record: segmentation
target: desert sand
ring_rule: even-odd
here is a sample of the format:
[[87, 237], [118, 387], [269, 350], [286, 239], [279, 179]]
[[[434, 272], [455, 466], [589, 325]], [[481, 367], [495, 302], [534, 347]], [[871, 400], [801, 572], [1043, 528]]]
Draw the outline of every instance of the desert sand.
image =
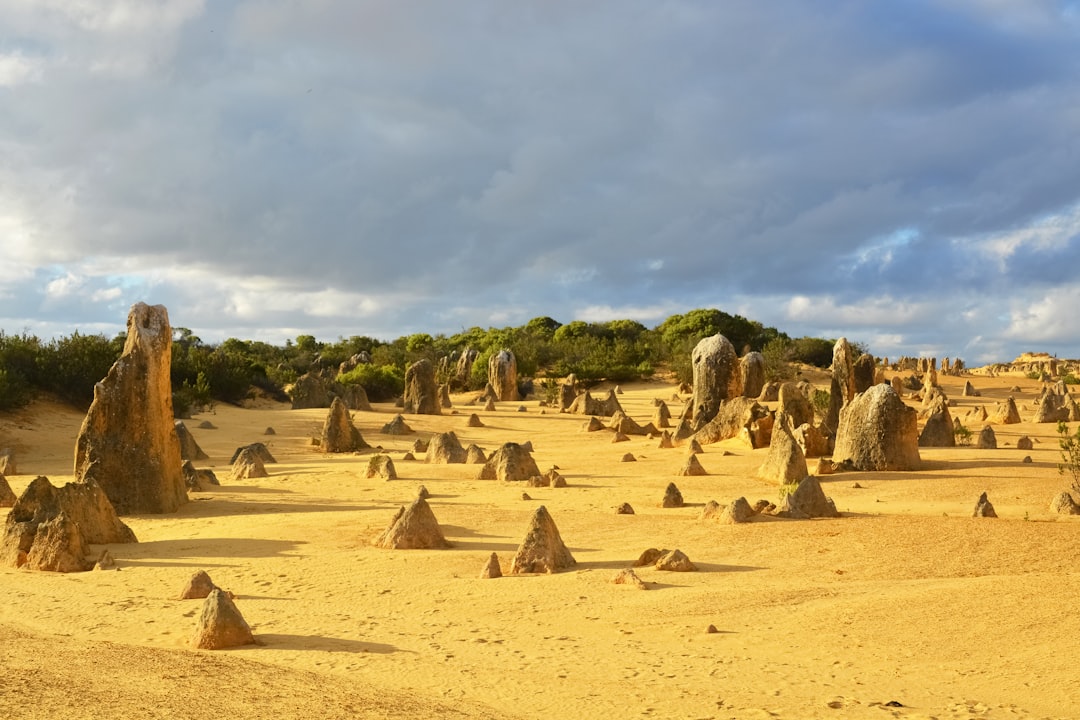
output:
[[[924, 467], [915, 472], [846, 472], [820, 478], [843, 517], [803, 521], [765, 517], [737, 526], [698, 519], [706, 501], [778, 499], [778, 488], [754, 477], [766, 453], [732, 441], [706, 446], [699, 458], [708, 476], [674, 477], [686, 454], [641, 437], [613, 445], [610, 432], [582, 432], [583, 417], [542, 411], [537, 402], [499, 403], [494, 413], [465, 405], [475, 394], [454, 395], [456, 414], [406, 417], [417, 435], [385, 436], [378, 431], [397, 411], [388, 403], [352, 415], [366, 441], [391, 453], [399, 480], [365, 479], [369, 454], [325, 455], [312, 446], [327, 413], [265, 402], [244, 408], [221, 405], [186, 422], [223, 485], [197, 494], [174, 515], [124, 517], [141, 542], [110, 546], [119, 570], [64, 575], [0, 568], [0, 717], [589, 718], [995, 718], [1080, 716], [1075, 609], [1080, 592], [1080, 518], [1053, 516], [1047, 505], [1065, 486], [1053, 424], [995, 426], [999, 449], [920, 449]], [[41, 399], [22, 411], [0, 415], [0, 445], [16, 449], [19, 474], [7, 478], [17, 494], [38, 474], [57, 484], [69, 481], [81, 412]], [[477, 479], [477, 465], [432, 465], [400, 459], [417, 438], [450, 429], [490, 453], [503, 442], [531, 440], [540, 470], [556, 465], [570, 486], [556, 489]], [[226, 651], [195, 651], [188, 646], [202, 602], [176, 599], [188, 578], [200, 568], [232, 593], [260, 644]], [[479, 579], [488, 556], [497, 552], [505, 572], [536, 506], [547, 506], [578, 566], [560, 574]], [[423, 483], [451, 550], [382, 550], [370, 544]], [[956, 416], [1014, 394], [1025, 418], [1041, 384], [1018, 375], [940, 377]], [[690, 574], [637, 568], [647, 591], [610, 581], [649, 547], [681, 549], [700, 569]], [[268, 478], [230, 482], [228, 460], [238, 445], [265, 441], [276, 458]], [[654, 397], [670, 401], [676, 386], [660, 381], [626, 386], [620, 400], [630, 417], [647, 422]], [[687, 502], [684, 508], [661, 509], [664, 488], [674, 480]], [[975, 502], [986, 491], [1000, 518], [971, 518]], [[964, 380], [970, 378], [983, 397], [961, 397]], [[1034, 451], [1014, 448], [1022, 434], [1035, 439]], [[485, 427], [467, 427], [470, 412], [478, 412]], [[615, 515], [621, 502], [630, 502], [637, 514]], [[807, 378], [827, 388], [823, 374]]]

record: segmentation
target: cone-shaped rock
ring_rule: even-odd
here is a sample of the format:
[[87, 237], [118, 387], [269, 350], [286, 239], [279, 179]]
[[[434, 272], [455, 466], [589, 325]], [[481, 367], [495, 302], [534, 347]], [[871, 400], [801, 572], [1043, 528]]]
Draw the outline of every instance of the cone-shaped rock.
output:
[[357, 451], [371, 447], [363, 439], [359, 431], [353, 424], [347, 406], [339, 397], [335, 397], [331, 404], [328, 414], [324, 422], [320, 442], [320, 451], [330, 453], [341, 453]]
[[488, 396], [485, 403], [484, 410], [486, 412], [493, 412], [497, 410], [494, 399]]
[[[29, 484], [12, 508], [6, 520], [4, 540], [0, 545], [0, 557], [7, 557], [10, 562], [4, 564], [15, 564], [20, 551], [24, 553], [29, 550], [38, 526], [62, 514], [78, 527], [87, 544], [137, 543], [135, 535], [119, 518], [104, 492], [96, 483], [68, 483], [58, 488], [53, 486], [45, 476], [39, 476]], [[20, 539], [12, 544], [9, 540]]]
[[484, 427], [484, 424], [476, 413], [471, 413], [467, 421], [467, 427]]
[[754, 510], [745, 497], [740, 497], [723, 508], [723, 510], [720, 514], [719, 521], [725, 524], [737, 524], [749, 522], [750, 518], [756, 514]]
[[470, 444], [466, 449], [466, 453], [465, 464], [485, 464], [487, 461], [484, 450], [475, 444]]
[[576, 561], [563, 542], [556, 525], [544, 505], [537, 507], [533, 514], [525, 537], [519, 547], [511, 563], [509, 574], [532, 573], [552, 573], [567, 569], [576, 565]]
[[617, 506], [615, 510], [615, 514], [628, 515], [634, 515], [635, 513], [631, 505], [626, 502], [624, 502]]
[[980, 449], [996, 449], [997, 447], [996, 435], [990, 425], [986, 425], [980, 432], [977, 441], [977, 447]]
[[426, 448], [425, 462], [429, 464], [457, 464], [465, 462], [467, 454], [453, 430], [445, 433], [437, 433], [433, 435]]
[[3, 474], [0, 474], [0, 508], [8, 508], [13, 507], [17, 499], [6, 478]]
[[194, 573], [188, 580], [181, 592], [179, 597], [183, 600], [188, 599], [202, 599], [208, 597], [211, 592], [217, 588], [206, 571], [201, 570]]
[[1033, 450], [1033, 442], [1029, 436], [1023, 436], [1018, 439], [1016, 444], [1016, 448], [1020, 450]]
[[0, 451], [0, 474], [11, 475], [13, 476], [18, 474], [15, 452], [12, 448], [2, 448]]
[[905, 405], [890, 385], [880, 384], [872, 387], [849, 402], [840, 413], [840, 418], [833, 455], [834, 462], [847, 461], [853, 469], [866, 471], [895, 470], [913, 470], [919, 466], [917, 411]]
[[698, 459], [696, 454], [689, 454], [682, 467], [676, 472], [676, 476], [703, 476], [708, 474]]
[[438, 394], [440, 406], [443, 408], [452, 408], [452, 402], [449, 393], [449, 384], [443, 384], [439, 386]]
[[424, 498], [417, 497], [409, 506], [400, 508], [389, 525], [374, 542], [375, 546], [391, 549], [439, 549], [451, 547], [447, 542], [430, 507]]
[[180, 446], [181, 458], [188, 461], [206, 460], [209, 456], [200, 448], [195, 439], [186, 426], [181, 420], [175, 420], [174, 425]]
[[23, 567], [30, 570], [68, 573], [86, 571], [92, 569], [93, 563], [87, 560], [89, 550], [88, 545], [77, 524], [61, 512], [47, 521], [38, 525], [30, 548], [26, 555]]
[[480, 579], [490, 579], [503, 577], [497, 554], [498, 553], [492, 552], [480, 575]]
[[403, 400], [403, 412], [414, 414], [441, 415], [441, 407], [437, 385], [435, 379], [434, 367], [428, 359], [424, 358], [414, 363], [407, 368], [405, 378], [405, 388]]
[[529, 452], [521, 444], [509, 442], [499, 447], [489, 458], [478, 475], [478, 479], [495, 479], [505, 481], [526, 481], [531, 477], [541, 475], [539, 468]]
[[219, 588], [214, 588], [205, 599], [196, 630], [191, 643], [193, 647], [201, 649], [221, 649], [256, 644], [250, 627], [228, 594]]
[[807, 396], [796, 383], [789, 382], [781, 385], [779, 392], [779, 405], [777, 409], [777, 415], [786, 415], [790, 420], [790, 428], [796, 428], [806, 423], [814, 423], [814, 410]]
[[174, 512], [188, 500], [181, 468], [180, 444], [174, 426], [170, 371], [171, 363], [172, 332], [165, 307], [137, 303], [128, 314], [126, 342], [121, 356], [94, 389], [94, 398], [77, 437], [74, 474], [77, 482], [96, 482], [105, 493], [119, 514]]
[[669, 449], [674, 448], [674, 445], [671, 433], [665, 430], [661, 435], [659, 443], [657, 448], [664, 449]]
[[110, 551], [106, 548], [101, 554], [93, 567], [93, 570], [98, 571], [102, 571], [116, 569], [116, 563]]
[[372, 478], [379, 477], [388, 480], [394, 480], [398, 478], [394, 464], [392, 460], [388, 455], [383, 454], [379, 454], [370, 458], [366, 472], [366, 478]]
[[757, 471], [757, 477], [769, 482], [773, 482], [783, 485], [797, 482], [808, 475], [808, 471], [804, 453], [784, 423], [781, 423], [779, 427], [772, 435], [772, 441], [764, 461]]
[[671, 413], [666, 403], [662, 400], [658, 400], [655, 409], [653, 413], [652, 422], [655, 427], [659, 429], [670, 428]]
[[947, 403], [943, 397], [938, 397], [929, 408], [929, 415], [919, 437], [918, 443], [919, 447], [955, 447], [954, 427]]
[[[832, 500], [825, 495], [817, 478], [813, 476], [807, 476], [798, 485], [795, 490], [785, 496], [780, 503], [777, 514], [783, 517], [798, 518], [840, 517]], [[882, 385], [878, 387], [889, 387]]]
[[232, 465], [230, 477], [233, 481], [246, 479], [268, 477], [269, 475], [257, 451], [249, 447], [244, 447], [239, 453]]
[[973, 513], [973, 517], [981, 517], [996, 518], [997, 516], [993, 506], [989, 500], [986, 492], [983, 492], [977, 502], [977, 504]]
[[760, 352], [752, 351], [740, 358], [740, 369], [741, 377], [740, 381], [741, 393], [744, 397], [757, 398], [760, 394], [765, 384], [766, 378], [766, 365], [764, 357]]
[[268, 448], [264, 443], [258, 442], [238, 447], [234, 452], [230, 459], [230, 464], [234, 464], [244, 451], [247, 450], [256, 457], [264, 464], [275, 464], [276, 460], [270, 452]]
[[672, 482], [667, 487], [660, 506], [667, 508], [676, 508], [683, 507], [684, 503], [683, 497], [676, 485]]
[[401, 414], [396, 414], [394, 418], [388, 423], [384, 424], [381, 429], [381, 434], [392, 435], [402, 435], [413, 434], [414, 430], [407, 424], [404, 418]]

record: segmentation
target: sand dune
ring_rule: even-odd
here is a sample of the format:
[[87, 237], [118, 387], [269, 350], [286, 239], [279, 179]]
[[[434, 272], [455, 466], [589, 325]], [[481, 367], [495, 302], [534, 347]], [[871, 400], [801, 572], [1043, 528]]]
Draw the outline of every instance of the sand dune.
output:
[[[996, 426], [999, 449], [922, 449], [923, 469], [902, 473], [844, 473], [821, 478], [843, 518], [795, 522], [767, 517], [737, 527], [697, 519], [707, 500], [777, 499], [778, 488], [754, 478], [765, 453], [729, 441], [706, 447], [699, 458], [708, 476], [674, 477], [686, 453], [640, 437], [612, 445], [609, 432], [584, 433], [582, 417], [541, 412], [536, 402], [500, 404], [494, 413], [463, 405], [472, 395], [454, 396], [459, 415], [406, 417], [418, 435], [386, 436], [377, 432], [397, 411], [388, 404], [353, 416], [366, 441], [392, 453], [400, 480], [365, 479], [368, 454], [328, 456], [311, 447], [327, 411], [222, 406], [187, 423], [223, 484], [170, 515], [127, 517], [141, 542], [110, 547], [120, 570], [61, 576], [0, 568], [0, 713], [7, 717], [266, 717], [451, 717], [924, 718], [1076, 717], [1074, 610], [1080, 587], [1076, 556], [1080, 519], [1050, 515], [1049, 499], [1063, 487], [1054, 425]], [[555, 489], [476, 479], [477, 465], [430, 465], [400, 460], [416, 438], [449, 429], [490, 452], [503, 442], [532, 440], [540, 469], [558, 465], [570, 487]], [[46, 401], [0, 418], [0, 444], [16, 448], [21, 475], [8, 478], [17, 494], [39, 473], [58, 483], [71, 479], [73, 447], [82, 414]], [[189, 575], [200, 568], [232, 592], [261, 645], [219, 653], [187, 649], [201, 603], [176, 599]], [[563, 574], [480, 580], [479, 573], [493, 550], [506, 568], [537, 504], [546, 505], [579, 565]], [[381, 550], [370, 543], [423, 483], [432, 494], [429, 502], [453, 548], [446, 550]], [[1017, 403], [1030, 405], [1040, 386], [1020, 376], [972, 377], [983, 397], [961, 397], [964, 378], [940, 378], [957, 415], [1005, 397], [1018, 384]], [[701, 569], [696, 574], [637, 569], [649, 591], [609, 582], [648, 547], [679, 548]], [[237, 445], [265, 441], [277, 459], [268, 478], [230, 482], [227, 462]], [[639, 423], [650, 419], [654, 397], [670, 400], [675, 386], [657, 382], [629, 386], [619, 400]], [[674, 479], [688, 504], [682, 509], [659, 508], [665, 486]], [[997, 507], [998, 520], [969, 517], [983, 490]], [[1031, 452], [1014, 449], [1022, 434], [1038, 440]], [[615, 515], [620, 502], [630, 502], [636, 515]], [[466, 426], [475, 410], [486, 426]], [[218, 429], [196, 427], [205, 418]], [[630, 451], [638, 462], [619, 462]]]

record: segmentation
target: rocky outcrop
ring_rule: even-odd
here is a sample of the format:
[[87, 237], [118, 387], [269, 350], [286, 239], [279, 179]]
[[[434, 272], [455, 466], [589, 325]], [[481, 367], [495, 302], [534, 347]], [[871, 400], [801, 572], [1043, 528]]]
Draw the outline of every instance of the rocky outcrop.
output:
[[450, 543], [445, 538], [432, 510], [424, 498], [418, 497], [408, 506], [400, 507], [388, 527], [379, 535], [374, 544], [378, 547], [390, 549], [441, 549], [450, 547]]
[[405, 389], [403, 399], [403, 409], [405, 413], [415, 414], [436, 415], [441, 415], [441, 407], [437, 385], [435, 379], [434, 367], [428, 359], [424, 358], [414, 363], [407, 368], [405, 378]]
[[806, 394], [794, 383], [789, 382], [781, 385], [778, 394], [779, 404], [777, 408], [777, 413], [787, 416], [790, 420], [790, 428], [796, 428], [807, 423], [813, 424], [815, 416], [814, 410]]
[[[751, 398], [736, 397], [721, 403], [713, 418], [690, 436], [702, 445], [710, 444], [738, 436], [745, 431], [750, 431], [756, 423], [769, 416], [769, 410]], [[766, 439], [752, 432], [750, 436], [756, 442]], [[685, 438], [680, 438], [677, 431], [675, 435], [678, 444], [685, 444]], [[765, 441], [752, 447], [764, 447], [769, 443]]]
[[258, 442], [242, 446], [235, 450], [230, 459], [230, 464], [235, 463], [246, 450], [248, 455], [257, 457], [261, 463], [268, 464], [275, 464], [276, 460], [270, 452], [268, 448], [264, 443]]
[[765, 384], [766, 378], [765, 358], [760, 352], [752, 351], [743, 356], [740, 360], [741, 386], [741, 393], [744, 397], [757, 398], [760, 394]]
[[214, 589], [218, 589], [206, 571], [201, 570], [194, 573], [189, 579], [182, 590], [179, 596], [180, 600], [193, 599], [205, 599]]
[[880, 384], [857, 396], [840, 411], [838, 428], [833, 455], [834, 463], [845, 463], [856, 470], [913, 470], [919, 467], [917, 412], [905, 405], [890, 385]]
[[872, 355], [863, 352], [855, 361], [852, 365], [852, 375], [855, 394], [865, 391], [875, 384], [876, 364]]
[[182, 460], [189, 461], [199, 461], [208, 459], [209, 457], [200, 447], [182, 420], [174, 420], [174, 426], [180, 446], [180, 452]]
[[127, 323], [127, 336], [123, 352], [104, 379], [95, 386], [93, 400], [77, 437], [74, 474], [77, 482], [95, 483], [103, 489], [116, 511], [121, 514], [145, 513], [154, 514], [174, 512], [188, 500], [183, 476], [179, 442], [174, 426], [170, 372], [172, 333], [165, 307], [138, 303], [131, 308]]
[[671, 413], [666, 403], [662, 400], [658, 400], [654, 402], [655, 407], [651, 421], [657, 429], [663, 429], [671, 427], [670, 421], [671, 419]]
[[305, 409], [329, 407], [332, 397], [327, 380], [319, 372], [309, 372], [300, 376], [294, 384], [290, 391], [292, 409]]
[[704, 476], [708, 474], [698, 459], [696, 454], [691, 454], [686, 457], [684, 464], [674, 473], [678, 476]]
[[0, 508], [8, 508], [13, 507], [17, 499], [5, 476], [0, 472]]
[[757, 472], [757, 477], [768, 482], [772, 482], [785, 485], [797, 482], [806, 477], [808, 472], [805, 456], [801, 448], [795, 441], [785, 423], [779, 423], [774, 429], [772, 436], [772, 441], [765, 459]]
[[255, 644], [255, 640], [250, 627], [227, 592], [215, 587], [206, 597], [191, 644], [195, 648], [213, 650]]
[[497, 401], [517, 401], [521, 399], [518, 389], [517, 365], [515, 356], [511, 350], [503, 349], [489, 357], [488, 372], [488, 380], [495, 392]]
[[231, 466], [230, 479], [234, 481], [248, 479], [268, 477], [269, 474], [260, 455], [256, 449], [251, 446], [245, 446], [239, 450]]
[[367, 478], [381, 478], [387, 480], [394, 480], [398, 478], [393, 460], [387, 455], [379, 454], [371, 457], [365, 474]]
[[693, 378], [693, 423], [695, 428], [699, 428], [707, 424], [716, 416], [723, 401], [741, 396], [741, 374], [738, 357], [730, 341], [720, 334], [702, 339], [695, 347], [691, 355]]
[[918, 447], [955, 447], [954, 425], [947, 404], [943, 397], [938, 397], [928, 410], [929, 415], [918, 439]]
[[471, 381], [473, 365], [479, 354], [477, 350], [467, 346], [458, 357], [455, 366], [453, 384], [460, 389], [464, 389], [468, 387]]
[[401, 414], [396, 414], [392, 420], [382, 426], [381, 433], [388, 435], [407, 435], [415, 432], [406, 422]]
[[990, 425], [986, 425], [979, 434], [976, 445], [980, 449], [997, 449], [996, 435]]
[[492, 453], [478, 475], [478, 479], [495, 479], [505, 481], [525, 481], [530, 478], [541, 474], [535, 461], [530, 454], [521, 444], [509, 442], [504, 444]]
[[526, 535], [516, 552], [510, 567], [510, 574], [533, 573], [552, 573], [568, 569], [576, 565], [576, 561], [564, 543], [554, 522], [544, 505], [537, 507], [531, 518]]
[[776, 514], [782, 517], [801, 519], [825, 517], [840, 517], [832, 500], [825, 495], [817, 478], [813, 476], [806, 476], [794, 490], [783, 497]]
[[830, 433], [837, 434], [839, 421], [841, 411], [855, 396], [854, 362], [853, 351], [846, 338], [842, 337], [834, 344], [833, 358], [831, 372], [830, 405], [823, 424]]
[[437, 433], [433, 435], [426, 448], [425, 464], [456, 464], [465, 462], [467, 454], [453, 430], [445, 433]]
[[977, 504], [973, 512], [973, 517], [997, 518], [996, 512], [992, 504], [989, 500], [986, 492], [983, 492], [978, 499]]
[[1077, 504], [1069, 492], [1062, 491], [1052, 499], [1050, 506], [1050, 511], [1062, 515], [1080, 515], [1080, 505]]
[[661, 507], [666, 508], [679, 508], [684, 506], [684, 499], [678, 487], [673, 482], [668, 484], [661, 502]]
[[348, 409], [343, 401], [339, 398], [334, 398], [324, 423], [320, 440], [320, 451], [327, 453], [338, 453], [353, 452], [370, 448], [352, 422]]
[[1021, 418], [1014, 398], [1011, 396], [1006, 400], [1002, 401], [997, 404], [993, 413], [991, 413], [987, 419], [994, 424], [1016, 424], [1021, 422]]
[[502, 577], [502, 572], [497, 553], [492, 552], [480, 575], [480, 579], [492, 579]]
[[693, 572], [699, 570], [681, 550], [675, 549], [658, 558], [654, 566], [658, 570], [662, 571], [683, 572]]
[[756, 513], [745, 497], [739, 497], [734, 501], [725, 506], [719, 515], [719, 522], [725, 524], [739, 524], [748, 522]]

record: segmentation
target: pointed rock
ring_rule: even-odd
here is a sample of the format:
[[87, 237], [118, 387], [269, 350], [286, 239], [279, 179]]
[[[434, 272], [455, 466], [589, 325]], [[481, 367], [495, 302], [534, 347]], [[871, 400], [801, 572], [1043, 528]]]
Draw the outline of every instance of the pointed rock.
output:
[[452, 547], [446, 540], [433, 512], [425, 499], [418, 497], [407, 507], [401, 506], [390, 523], [375, 541], [376, 546], [389, 549], [439, 549]]
[[467, 424], [468, 427], [484, 427], [484, 424], [476, 413], [473, 413], [468, 417]]
[[320, 451], [328, 453], [337, 453], [354, 452], [371, 447], [364, 441], [358, 429], [353, 425], [347, 406], [339, 397], [335, 397], [331, 404], [329, 411], [324, 423], [320, 443]]
[[474, 444], [470, 444], [466, 450], [466, 455], [465, 464], [484, 464], [487, 462], [487, 458], [482, 448]]
[[466, 452], [453, 430], [445, 433], [436, 433], [427, 444], [425, 462], [429, 464], [460, 464], [466, 461]]
[[996, 435], [990, 425], [986, 425], [980, 433], [977, 442], [977, 447], [980, 449], [997, 449]]
[[181, 592], [179, 597], [181, 600], [192, 599], [202, 599], [208, 597], [212, 590], [217, 588], [206, 571], [201, 570], [194, 573], [188, 580]]
[[182, 420], [174, 420], [174, 426], [180, 446], [181, 459], [191, 461], [205, 460], [210, 457], [200, 448], [194, 437], [190, 432]]
[[683, 507], [684, 503], [683, 497], [676, 485], [672, 482], [667, 487], [662, 501], [661, 506], [665, 508], [676, 508]]
[[832, 500], [825, 495], [817, 478], [813, 476], [806, 476], [794, 490], [783, 497], [778, 509], [777, 514], [783, 517], [802, 519], [824, 517], [840, 517]]
[[522, 444], [507, 442], [498, 448], [487, 461], [478, 475], [478, 479], [488, 479], [506, 481], [525, 481], [534, 476], [541, 474], [535, 461]]
[[407, 423], [402, 414], [396, 414], [392, 420], [381, 427], [381, 434], [392, 435], [407, 435], [415, 432]]
[[110, 551], [106, 548], [99, 557], [97, 561], [94, 565], [93, 570], [98, 571], [112, 570], [117, 568], [115, 560]]
[[715, 519], [720, 516], [724, 509], [716, 500], [709, 500], [705, 505], [700, 516], [701, 520]]
[[413, 414], [440, 415], [441, 411], [438, 388], [435, 379], [435, 369], [430, 360], [424, 358], [415, 362], [406, 369], [405, 380], [405, 388], [403, 396], [402, 407], [405, 413]]
[[903, 402], [890, 385], [880, 384], [874, 386], [850, 400], [839, 413], [839, 423], [833, 455], [834, 463], [848, 461], [853, 469], [865, 471], [900, 470], [916, 470], [921, 462], [918, 449], [917, 412]]
[[8, 508], [13, 507], [17, 499], [6, 478], [1, 472], [0, 475], [0, 508]]
[[537, 507], [530, 521], [528, 530], [511, 563], [510, 574], [531, 573], [552, 573], [567, 569], [576, 565], [576, 561], [563, 542], [556, 526], [545, 506], [541, 505]]
[[739, 524], [749, 522], [750, 518], [756, 514], [745, 497], [740, 497], [725, 507], [719, 518], [720, 522], [727, 524]]
[[1051, 512], [1063, 515], [1080, 515], [1080, 506], [1075, 502], [1070, 493], [1066, 491], [1063, 491], [1054, 497], [1050, 505]]
[[676, 476], [704, 476], [708, 474], [698, 459], [696, 454], [689, 454], [682, 467], [676, 472]]
[[795, 440], [785, 423], [780, 423], [772, 435], [772, 441], [764, 461], [757, 471], [757, 477], [766, 481], [784, 485], [797, 482], [808, 475], [808, 470], [805, 457], [801, 448]]
[[255, 644], [255, 640], [250, 627], [228, 594], [219, 588], [214, 588], [205, 599], [201, 614], [191, 643], [193, 647], [201, 649], [220, 649]]
[[94, 565], [85, 559], [90, 549], [78, 525], [62, 512], [38, 525], [30, 549], [26, 554], [24, 568], [34, 570], [66, 573], [87, 571]]
[[985, 491], [979, 497], [977, 504], [973, 513], [973, 517], [979, 517], [996, 518], [997, 516], [993, 506], [989, 500]]
[[490, 579], [503, 577], [497, 553], [492, 552], [480, 575], [480, 579]]
[[615, 510], [615, 514], [626, 515], [634, 515], [635, 513], [631, 505], [626, 502], [624, 502], [617, 506]]
[[240, 453], [233, 463], [230, 476], [233, 481], [246, 479], [268, 477], [269, 475], [262, 460], [256, 452], [249, 447], [242, 449]]
[[487, 412], [493, 412], [497, 410], [494, 399], [490, 397], [487, 397], [485, 405], [483, 409]]
[[230, 464], [236, 463], [236, 461], [245, 450], [248, 450], [250, 454], [254, 454], [263, 464], [275, 464], [276, 460], [270, 452], [268, 448], [264, 443], [258, 442], [238, 447], [234, 452], [230, 460]]
[[655, 564], [660, 559], [670, 552], [666, 549], [649, 548], [640, 554], [637, 560], [633, 563], [632, 567], [642, 567]]

